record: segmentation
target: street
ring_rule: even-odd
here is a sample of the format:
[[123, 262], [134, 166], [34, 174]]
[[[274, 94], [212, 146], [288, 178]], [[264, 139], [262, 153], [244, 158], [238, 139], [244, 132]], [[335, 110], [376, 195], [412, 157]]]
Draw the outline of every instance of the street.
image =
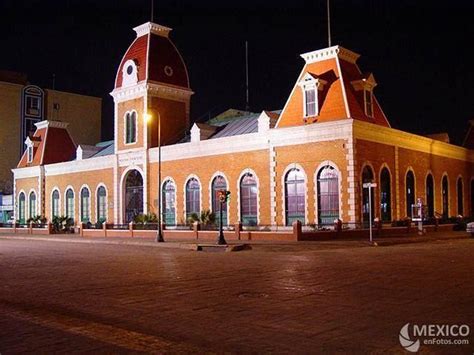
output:
[[[290, 248], [257, 246], [253, 250], [231, 253], [214, 253], [154, 247], [0, 239], [0, 351], [2, 355], [29, 351], [37, 353], [70, 352], [120, 353], [133, 352], [198, 353], [204, 352], [347, 353], [404, 353], [398, 338], [400, 330], [406, 323], [429, 324], [468, 324], [474, 331], [474, 239], [465, 239], [375, 247], [339, 247], [320, 249], [317, 243], [296, 245]], [[421, 352], [444, 352], [473, 354], [474, 336], [469, 336], [470, 345], [422, 345]]]

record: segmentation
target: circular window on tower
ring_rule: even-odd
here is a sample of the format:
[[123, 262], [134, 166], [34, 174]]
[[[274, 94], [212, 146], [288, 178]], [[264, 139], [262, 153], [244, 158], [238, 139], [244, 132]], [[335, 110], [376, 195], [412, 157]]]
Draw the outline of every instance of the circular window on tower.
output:
[[173, 75], [173, 71], [172, 67], [167, 65], [167, 66], [164, 67], [164, 71], [167, 76], [171, 77]]
[[122, 87], [124, 87], [134, 85], [138, 82], [138, 67], [135, 60], [131, 59], [128, 59], [124, 64], [122, 70]]

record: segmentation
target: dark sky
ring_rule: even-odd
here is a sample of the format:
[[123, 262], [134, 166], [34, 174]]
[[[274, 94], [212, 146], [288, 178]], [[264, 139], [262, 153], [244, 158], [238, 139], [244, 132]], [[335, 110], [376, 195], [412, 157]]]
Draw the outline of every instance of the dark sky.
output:
[[[452, 0], [448, 2], [404, 0], [331, 0], [333, 44], [339, 44], [362, 55], [359, 61], [362, 70], [373, 72], [378, 83], [375, 93], [393, 127], [417, 133], [449, 132], [451, 139], [459, 143], [467, 127], [467, 121], [474, 118], [474, 74], [473, 68], [474, 1]], [[282, 108], [304, 62], [298, 54], [327, 47], [326, 0], [302, 1], [264, 1], [260, 0], [231, 2], [223, 1], [155, 1], [155, 22], [174, 28], [171, 37], [183, 56], [188, 67], [192, 88], [195, 92], [192, 101], [192, 119], [202, 119], [209, 113], [216, 114], [230, 107], [245, 108], [245, 40], [249, 40], [250, 84], [250, 106], [253, 111]], [[118, 64], [135, 35], [132, 28], [150, 19], [150, 0], [81, 0], [43, 1], [2, 0], [0, 6], [0, 23], [1, 43], [0, 68], [28, 73], [31, 83], [51, 88], [51, 76], [56, 73], [56, 89], [103, 97], [104, 106], [103, 139], [112, 138], [112, 99], [108, 93], [112, 90]]]

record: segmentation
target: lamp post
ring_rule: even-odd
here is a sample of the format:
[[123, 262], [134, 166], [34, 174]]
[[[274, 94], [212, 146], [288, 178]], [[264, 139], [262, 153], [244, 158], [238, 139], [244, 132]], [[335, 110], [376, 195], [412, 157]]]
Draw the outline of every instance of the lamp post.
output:
[[158, 229], [156, 238], [156, 242], [164, 242], [162, 230], [162, 205], [161, 176], [161, 116], [159, 112], [157, 113], [158, 121]]

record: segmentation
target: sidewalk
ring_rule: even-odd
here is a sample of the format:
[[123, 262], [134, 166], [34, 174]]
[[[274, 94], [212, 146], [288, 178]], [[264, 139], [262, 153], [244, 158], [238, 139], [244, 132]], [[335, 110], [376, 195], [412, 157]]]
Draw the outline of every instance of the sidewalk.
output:
[[[126, 245], [178, 249], [197, 250], [197, 245], [214, 245], [215, 241], [190, 239], [188, 240], [168, 240], [163, 243], [157, 243], [154, 238], [126, 237], [81, 237], [76, 234], [34, 235], [24, 234], [17, 234], [15, 235], [0, 235], [0, 240], [6, 240], [11, 239], [18, 240], [41, 241], [73, 243], [103, 244], [116, 245]], [[265, 251], [270, 251], [275, 249], [291, 251], [297, 250], [330, 249], [362, 247], [366, 247], [371, 246], [368, 239], [329, 239], [331, 240], [311, 241], [236, 241], [228, 241], [228, 245], [234, 247], [244, 245], [249, 245], [254, 249]], [[403, 236], [374, 238], [374, 241], [377, 246], [382, 247], [403, 244], [436, 242], [443, 241], [451, 241], [470, 238], [470, 234], [466, 232], [451, 231], [449, 232], [435, 232], [422, 236]]]

